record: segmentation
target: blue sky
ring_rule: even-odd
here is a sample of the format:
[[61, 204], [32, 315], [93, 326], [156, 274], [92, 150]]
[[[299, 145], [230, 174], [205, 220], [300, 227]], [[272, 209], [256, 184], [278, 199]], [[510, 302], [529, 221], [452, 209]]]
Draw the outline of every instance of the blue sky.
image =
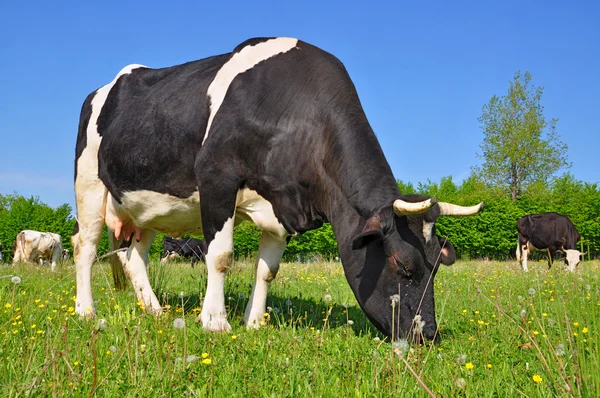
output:
[[537, 1], [467, 2], [414, 2], [400, 1], [378, 2], [279, 1], [275, 2], [184, 1], [170, 2], [157, 1], [41, 2], [4, 2], [0, 3], [0, 192], [37, 196], [49, 205], [74, 204], [73, 181], [74, 150], [80, 107], [87, 94], [112, 80], [121, 67], [131, 63], [163, 67], [230, 51], [246, 38], [258, 36], [292, 36], [314, 44], [336, 55], [345, 64], [356, 86], [367, 115], [397, 178], [415, 183], [450, 175], [459, 183], [480, 160], [476, 156], [483, 137], [477, 120], [485, 103], [495, 94], [504, 95], [516, 70], [531, 71], [534, 85], [546, 87], [543, 99], [546, 118], [560, 118], [557, 130], [569, 147], [568, 155], [575, 178], [589, 182], [600, 182], [600, 2]]

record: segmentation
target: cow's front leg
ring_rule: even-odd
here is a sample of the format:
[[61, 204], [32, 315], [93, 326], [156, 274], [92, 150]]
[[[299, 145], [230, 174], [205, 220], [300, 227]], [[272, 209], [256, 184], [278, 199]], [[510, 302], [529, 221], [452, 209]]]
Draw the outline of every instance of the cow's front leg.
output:
[[147, 267], [149, 251], [156, 234], [156, 232], [149, 230], [143, 230], [140, 241], [132, 237], [132, 242], [127, 251], [126, 257], [123, 262], [123, 266], [125, 273], [128, 277], [135, 291], [138, 301], [142, 303], [147, 311], [156, 314], [160, 314], [162, 309], [156, 296], [153, 291], [148, 278]]
[[[230, 267], [233, 259], [233, 239], [234, 215], [232, 214], [224, 223], [219, 231], [214, 234], [214, 236], [208, 245], [208, 251], [206, 255], [206, 261], [208, 274], [207, 287], [201, 313], [197, 319], [197, 322], [202, 322], [204, 329], [211, 331], [230, 331], [231, 327], [227, 320], [227, 316], [224, 298], [224, 285], [226, 274]], [[205, 230], [205, 238], [208, 237]]]
[[279, 269], [279, 264], [287, 243], [285, 238], [277, 237], [266, 231], [263, 231], [260, 243], [257, 263], [256, 268], [254, 285], [252, 291], [244, 317], [244, 322], [248, 328], [258, 328], [264, 320], [264, 316], [266, 309], [266, 303], [269, 284], [276, 276]]

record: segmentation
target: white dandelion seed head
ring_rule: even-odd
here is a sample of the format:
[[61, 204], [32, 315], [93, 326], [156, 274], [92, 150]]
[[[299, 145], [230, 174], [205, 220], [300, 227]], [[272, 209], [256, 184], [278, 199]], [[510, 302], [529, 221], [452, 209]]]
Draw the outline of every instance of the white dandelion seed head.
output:
[[16, 285], [20, 284], [21, 282], [21, 278], [18, 276], [14, 276], [11, 278], [11, 282]]
[[530, 288], [529, 290], [528, 288], [528, 293], [531, 295], [535, 295], [536, 291], [534, 288]]
[[463, 389], [466, 387], [466, 380], [463, 378], [458, 378], [455, 383], [458, 388]]
[[112, 345], [109, 347], [109, 351], [113, 353], [115, 353], [119, 350], [113, 345]]
[[465, 364], [467, 358], [466, 354], [460, 354], [457, 358], [457, 363], [459, 363], [461, 365]]
[[392, 349], [395, 354], [402, 357], [406, 355], [409, 351], [410, 350], [410, 346], [407, 340], [405, 339], [401, 339], [394, 341], [392, 344]]
[[103, 330], [107, 328], [107, 322], [105, 319], [101, 318], [96, 322], [95, 329], [98, 330]]
[[267, 309], [267, 313], [271, 313], [273, 311], [272, 307], [269, 307], [268, 305]]
[[585, 290], [589, 291], [590, 289], [591, 291], [591, 286], [588, 284], [585, 285]]
[[182, 290], [179, 294], [179, 297], [182, 298], [184, 297], [184, 293]]
[[395, 306], [398, 302], [399, 304], [400, 298], [399, 294], [397, 294], [390, 296], [391, 304], [393, 306]]
[[141, 345], [140, 346], [140, 351], [142, 354], [145, 353], [145, 352], [147, 348], [148, 347], [144, 344], [143, 344]]
[[186, 362], [188, 363], [192, 363], [196, 362], [199, 358], [198, 356], [194, 355], [188, 355], [186, 358]]
[[525, 299], [521, 296], [517, 296], [519, 297], [517, 298], [519, 302], [523, 302], [524, 300]]
[[326, 294], [323, 299], [326, 303], [330, 303], [332, 300], [332, 296], [330, 294]]
[[185, 327], [185, 323], [184, 319], [180, 318], [176, 318], [173, 322], [173, 327], [176, 329], [182, 329]]
[[524, 309], [523, 308], [520, 312], [520, 316], [523, 318], [526, 317], [527, 313], [528, 312]]
[[548, 319], [548, 326], [550, 327], [554, 327], [555, 325], [555, 321], [552, 319]]
[[425, 321], [423, 321], [421, 315], [420, 316], [419, 314], [415, 316], [413, 320], [414, 326], [414, 332], [418, 334], [422, 334], [425, 325]]
[[563, 344], [558, 344], [555, 350], [556, 355], [559, 356], [563, 356], [565, 353], [565, 349]]
[[353, 320], [350, 320], [350, 318], [347, 322], [348, 325], [351, 326], [354, 324]]
[[289, 299], [287, 299], [286, 302], [286, 306], [288, 306], [288, 307], [292, 305], [292, 301]]
[[378, 337], [376, 337], [372, 340], [375, 341], [380, 341], [380, 338]]

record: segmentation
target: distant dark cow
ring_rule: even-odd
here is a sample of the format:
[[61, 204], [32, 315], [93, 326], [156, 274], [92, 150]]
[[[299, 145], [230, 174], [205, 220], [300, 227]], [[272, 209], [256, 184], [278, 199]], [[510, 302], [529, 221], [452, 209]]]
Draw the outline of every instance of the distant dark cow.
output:
[[54, 270], [58, 262], [64, 255], [62, 244], [61, 236], [57, 234], [49, 232], [41, 232], [30, 230], [24, 230], [19, 233], [13, 246], [14, 252], [13, 263], [22, 262], [38, 262], [42, 266], [44, 260], [51, 261], [51, 269]]
[[565, 262], [569, 271], [574, 271], [584, 253], [579, 252], [576, 247], [576, 243], [581, 237], [573, 224], [568, 217], [555, 213], [543, 213], [541, 214], [533, 214], [525, 216], [519, 219], [517, 223], [518, 237], [518, 243], [516, 253], [517, 260], [520, 262], [523, 270], [528, 272], [527, 261], [527, 254], [535, 250], [547, 249], [550, 268], [553, 261], [553, 257], [556, 251], [562, 251], [566, 254]]
[[[120, 71], [113, 81], [90, 94], [82, 106], [75, 155], [75, 189], [79, 228], [72, 237], [77, 275], [76, 312], [83, 316], [95, 315], [91, 286], [92, 269], [104, 223], [116, 240], [134, 235], [124, 267], [139, 300], [149, 312], [159, 313], [162, 309], [149, 283], [146, 268], [148, 252], [157, 231], [177, 238], [184, 234], [203, 235], [208, 248], [206, 255], [208, 275], [204, 302], [198, 321], [209, 331], [229, 331], [224, 295], [224, 281], [233, 259], [233, 233], [235, 224], [247, 219], [262, 229], [254, 284], [243, 320], [249, 328], [259, 327], [264, 318], [269, 283], [275, 278], [288, 238], [330, 223], [335, 234], [345, 274], [358, 302], [372, 323], [386, 335], [439, 339], [435, 315], [433, 280], [440, 263], [451, 265], [456, 257], [451, 243], [436, 235], [435, 222], [438, 216], [477, 214], [484, 204], [464, 208], [423, 196], [403, 195], [364, 112], [355, 88], [343, 64], [334, 56], [301, 40], [289, 38], [254, 38], [239, 45], [231, 52], [167, 68], [155, 69], [131, 64]], [[427, 163], [429, 142], [426, 136], [418, 147], [404, 149], [423, 152], [422, 161]]]
[[161, 261], [162, 262], [178, 257], [191, 258], [192, 266], [198, 261], [204, 262], [207, 248], [205, 243], [201, 240], [193, 238], [186, 238], [178, 239], [167, 236], [163, 237], [163, 253]]

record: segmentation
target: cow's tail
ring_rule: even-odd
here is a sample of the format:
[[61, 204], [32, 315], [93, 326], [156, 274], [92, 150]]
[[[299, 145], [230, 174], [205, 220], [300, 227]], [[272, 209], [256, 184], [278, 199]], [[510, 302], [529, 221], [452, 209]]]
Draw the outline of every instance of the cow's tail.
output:
[[108, 229], [109, 244], [109, 248], [110, 252], [113, 252], [109, 257], [114, 284], [116, 290], [125, 290], [127, 287], [127, 277], [126, 277], [121, 259], [118, 253], [114, 252], [120, 248], [121, 240], [117, 239], [112, 231]]

